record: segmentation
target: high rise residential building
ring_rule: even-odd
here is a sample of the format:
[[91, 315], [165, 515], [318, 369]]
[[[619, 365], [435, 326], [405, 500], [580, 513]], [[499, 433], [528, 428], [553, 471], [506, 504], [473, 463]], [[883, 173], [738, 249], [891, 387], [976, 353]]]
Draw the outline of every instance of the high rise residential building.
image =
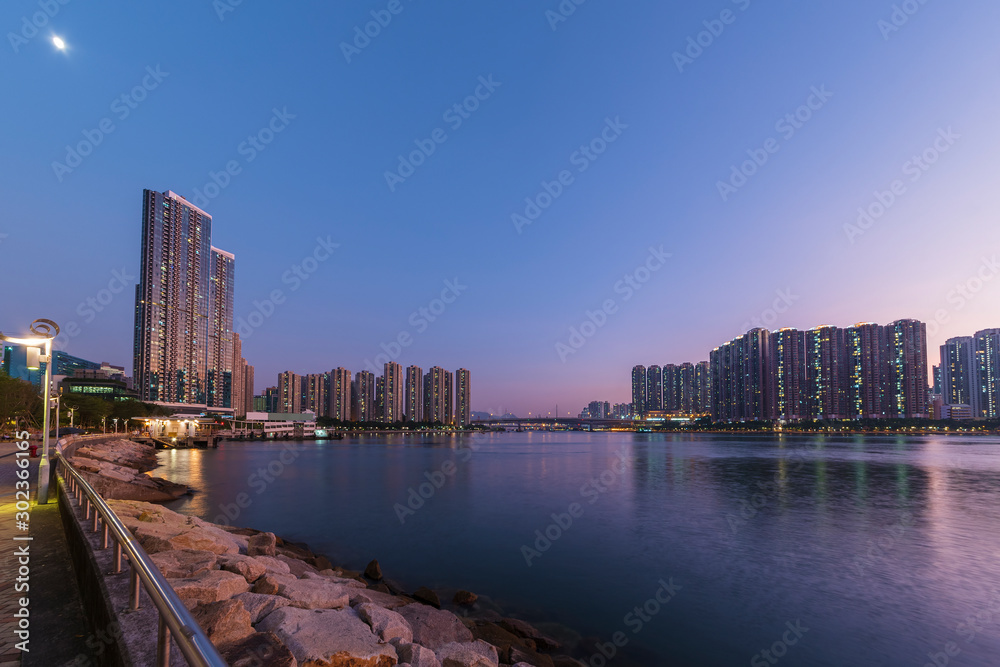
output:
[[662, 410], [670, 412], [679, 412], [681, 409], [681, 392], [680, 367], [674, 364], [665, 364], [662, 369], [663, 374], [662, 393]]
[[944, 405], [969, 405], [973, 415], [977, 416], [981, 414], [980, 403], [981, 393], [979, 385], [979, 363], [976, 338], [969, 336], [948, 339], [940, 348], [942, 383], [941, 392]]
[[278, 386], [273, 386], [265, 389], [264, 397], [266, 402], [266, 407], [264, 411], [271, 413], [278, 413], [281, 402], [280, 398], [281, 394]]
[[887, 416], [893, 418], [923, 418], [927, 416], [927, 346], [926, 325], [922, 322], [910, 319], [903, 319], [885, 326], [887, 344], [888, 368], [886, 385], [888, 402]]
[[455, 371], [455, 424], [459, 427], [463, 427], [468, 426], [471, 422], [471, 378], [470, 373], [467, 369], [461, 368]]
[[816, 420], [831, 419], [841, 419], [845, 417], [845, 380], [847, 367], [845, 361], [846, 348], [843, 329], [835, 326], [824, 325], [806, 331], [806, 401], [809, 417]]
[[211, 245], [212, 216], [171, 191], [161, 193], [144, 189], [139, 283], [136, 287], [133, 358], [135, 386], [142, 400], [156, 403], [201, 405], [227, 411], [232, 409], [232, 359], [234, 256]]
[[329, 377], [328, 408], [327, 412], [329, 417], [342, 422], [346, 422], [352, 420], [352, 411], [351, 407], [352, 397], [351, 391], [352, 387], [351, 374], [349, 370], [339, 367], [330, 372]]
[[769, 342], [770, 360], [769, 364], [771, 381], [769, 389], [773, 418], [783, 421], [792, 421], [807, 418], [805, 395], [807, 389], [805, 369], [806, 332], [791, 328], [786, 328], [771, 333]]
[[663, 410], [663, 376], [661, 367], [657, 365], [650, 365], [646, 371], [646, 407], [647, 411], [658, 411]]
[[375, 393], [376, 389], [376, 380], [374, 374], [369, 371], [359, 371], [355, 376], [355, 380], [351, 390], [352, 400], [352, 421], [367, 422], [375, 421], [376, 403]]
[[693, 407], [693, 412], [697, 414], [708, 414], [711, 410], [711, 393], [710, 370], [708, 361], [701, 361], [696, 364], [694, 372], [695, 393], [695, 403]]
[[258, 412], [272, 412], [269, 408], [268, 399], [266, 395], [257, 395], [253, 397], [252, 406], [253, 411]]
[[375, 400], [375, 420], [381, 422], [385, 422], [386, 398], [385, 392], [386, 384], [384, 375], [376, 377]]
[[768, 420], [773, 418], [770, 403], [769, 332], [764, 329], [754, 329], [714, 350], [710, 355], [710, 373], [712, 380], [712, 415], [714, 420], [736, 422]]
[[932, 374], [933, 380], [932, 393], [936, 395], [941, 396], [943, 392], [943, 373], [941, 364], [937, 364], [932, 367]]
[[247, 411], [247, 407], [245, 387], [245, 374], [246, 361], [242, 355], [242, 351], [241, 340], [239, 334], [233, 334], [232, 350], [233, 358], [232, 362], [233, 374], [233, 397], [232, 406], [234, 415], [239, 416], [245, 415]]
[[278, 375], [278, 383], [279, 403], [277, 412], [284, 413], [303, 413], [302, 396], [302, 376], [286, 370]]
[[844, 385], [845, 417], [852, 419], [875, 419], [883, 417], [885, 413], [886, 339], [884, 327], [873, 323], [859, 323], [845, 330], [844, 336], [846, 372], [843, 378]]
[[325, 373], [320, 374], [309, 374], [303, 377], [303, 390], [302, 411], [312, 411], [317, 417], [328, 417], [328, 398], [327, 394], [329, 385], [329, 376]]
[[434, 366], [424, 375], [424, 421], [433, 423], [450, 424], [452, 420], [452, 374], [441, 367]]
[[409, 421], [414, 422], [422, 422], [424, 419], [423, 413], [424, 402], [423, 381], [424, 375], [422, 369], [414, 365], [406, 367], [405, 386], [405, 390], [404, 413]]
[[979, 397], [978, 401], [979, 411], [974, 417], [978, 418], [995, 419], [1000, 418], [1000, 328], [981, 330], [975, 334], [976, 348], [977, 385]]
[[642, 417], [647, 412], [647, 377], [646, 368], [641, 365], [636, 365], [632, 371], [632, 404], [633, 415], [637, 417]]
[[403, 421], [404, 410], [405, 388], [403, 381], [403, 372], [400, 364], [391, 361], [384, 364], [383, 373], [384, 392], [383, 419], [386, 423], [394, 423]]
[[688, 415], [692, 414], [695, 402], [694, 387], [694, 380], [695, 368], [693, 364], [686, 362], [678, 366], [678, 393], [679, 411], [683, 414]]

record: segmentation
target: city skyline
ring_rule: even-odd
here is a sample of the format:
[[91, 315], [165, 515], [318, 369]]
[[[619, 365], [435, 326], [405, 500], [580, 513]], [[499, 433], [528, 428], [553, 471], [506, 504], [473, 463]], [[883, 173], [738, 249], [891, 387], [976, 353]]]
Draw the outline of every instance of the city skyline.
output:
[[[0, 239], [12, 272], [29, 276], [44, 299], [16, 298], [9, 305], [10, 326], [47, 316], [62, 325], [61, 351], [128, 366], [134, 317], [132, 287], [139, 279], [136, 192], [172, 189], [215, 218], [213, 243], [240, 258], [233, 320], [249, 322], [241, 346], [258, 384], [288, 368], [364, 368], [383, 354], [404, 368], [427, 361], [477, 372], [472, 411], [576, 413], [595, 398], [627, 402], [631, 387], [619, 369], [671, 359], [704, 359], [707, 350], [756, 326], [809, 328], [817, 322], [920, 320], [927, 323], [931, 367], [944, 341], [995, 326], [1000, 231], [992, 214], [1000, 202], [989, 167], [1000, 146], [995, 87], [983, 84], [998, 6], [979, 0], [953, 10], [930, 3], [889, 31], [893, 6], [852, 1], [831, 6], [776, 7], [754, 2], [732, 3], [734, 22], [696, 42], [720, 16], [718, 6], [582, 5], [564, 22], [550, 23], [544, 8], [521, 0], [495, 7], [407, 10], [349, 61], [339, 46], [370, 18], [369, 7], [316, 6], [311, 17], [243, 4], [220, 18], [211, 7], [165, 9], [118, 3], [89, 9], [65, 4], [47, 27], [66, 41], [61, 51], [40, 35], [6, 49], [8, 83], [24, 94], [11, 112], [12, 133], [1, 173], [7, 223]], [[37, 4], [6, 4], [0, 21], [15, 34]], [[209, 61], [176, 41], [178, 32], [222, 55]], [[281, 53], [260, 53], [254, 43], [278, 38], [290, 46]], [[158, 25], [155, 35], [128, 31], [133, 25]], [[301, 63], [324, 62], [321, 75]], [[57, 260], [38, 270], [49, 249]]]

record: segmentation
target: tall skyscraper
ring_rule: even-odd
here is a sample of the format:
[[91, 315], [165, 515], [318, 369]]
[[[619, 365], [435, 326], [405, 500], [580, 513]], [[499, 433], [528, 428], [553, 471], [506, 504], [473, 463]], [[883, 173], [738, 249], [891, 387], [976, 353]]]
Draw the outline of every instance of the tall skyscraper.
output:
[[652, 365], [647, 368], [646, 375], [646, 409], [649, 411], [660, 411], [664, 409], [663, 402], [663, 375], [661, 367], [657, 365]]
[[978, 380], [979, 372], [979, 360], [977, 356], [977, 347], [976, 338], [969, 336], [948, 339], [940, 348], [942, 376], [942, 393], [943, 403], [947, 405], [969, 405], [973, 415], [978, 417], [981, 413], [980, 402], [981, 393]]
[[242, 355], [242, 351], [241, 340], [239, 334], [234, 334], [232, 348], [233, 359], [232, 363], [233, 371], [233, 397], [232, 406], [234, 415], [239, 416], [245, 415], [247, 411], [247, 407], [245, 387], [245, 374], [246, 362]]
[[374, 374], [368, 371], [360, 371], [356, 374], [352, 392], [352, 421], [365, 422], [375, 421], [376, 403], [375, 395], [376, 387], [376, 382]]
[[455, 390], [456, 394], [455, 409], [455, 422], [458, 427], [463, 427], [468, 426], [471, 422], [471, 374], [467, 369], [461, 368], [455, 371]]
[[708, 360], [696, 363], [694, 376], [696, 400], [693, 411], [697, 414], [706, 414], [711, 412], [711, 392], [710, 369]]
[[806, 400], [809, 416], [813, 419], [841, 419], [845, 417], [845, 382], [847, 367], [845, 362], [846, 348], [844, 341], [844, 330], [835, 326], [820, 326], [806, 332], [806, 377], [807, 385]]
[[273, 386], [265, 389], [264, 397], [265, 399], [265, 407], [264, 411], [270, 413], [278, 413], [281, 403], [281, 393], [278, 386]]
[[884, 406], [886, 362], [885, 358], [886, 340], [884, 327], [873, 323], [859, 323], [845, 330], [845, 359], [847, 367], [845, 382], [845, 417], [852, 419], [872, 419], [884, 417]]
[[784, 421], [800, 420], [807, 417], [805, 399], [806, 386], [805, 367], [805, 331], [789, 328], [785, 328], [771, 333], [769, 346], [770, 352], [770, 365], [771, 384], [769, 389], [774, 418]]
[[694, 392], [694, 365], [690, 363], [686, 362], [678, 367], [678, 388], [679, 409], [682, 414], [688, 415], [692, 414], [695, 401]]
[[976, 384], [979, 396], [979, 413], [975, 416], [979, 418], [994, 419], [1000, 418], [1000, 328], [981, 330], [975, 334], [976, 347], [977, 373]]
[[893, 322], [885, 327], [888, 357], [888, 371], [887, 375], [888, 405], [887, 416], [894, 418], [922, 418], [927, 416], [927, 348], [926, 325], [916, 320], [906, 319]]
[[422, 369], [414, 365], [406, 367], [404, 413], [409, 421], [414, 422], [420, 422], [424, 420], [423, 413], [423, 405], [424, 401], [423, 388], [423, 373]]
[[351, 373], [346, 369], [339, 367], [330, 372], [328, 416], [335, 420], [346, 422], [352, 420]]
[[662, 384], [662, 409], [669, 412], [679, 412], [681, 409], [681, 389], [680, 368], [674, 364], [665, 364], [662, 368], [663, 381]]
[[375, 412], [374, 416], [376, 421], [385, 422], [386, 398], [385, 389], [386, 391], [386, 377], [383, 375], [377, 377], [375, 381]]
[[637, 417], [641, 417], [645, 415], [647, 411], [647, 377], [646, 368], [641, 365], [636, 365], [632, 371], [632, 405], [633, 415]]
[[443, 424], [452, 424], [452, 374], [441, 367], [434, 366], [424, 375], [424, 421]]
[[289, 371], [279, 373], [278, 384], [279, 403], [277, 412], [284, 413], [303, 413], [302, 398], [302, 376]]
[[140, 277], [136, 287], [133, 371], [136, 389], [142, 400], [150, 402], [199, 405], [228, 410], [232, 408], [232, 352], [234, 256], [211, 245], [212, 217], [172, 191], [161, 193], [144, 189], [143, 202]]
[[328, 399], [327, 394], [329, 383], [329, 378], [327, 374], [310, 374], [303, 377], [304, 395], [302, 405], [302, 411], [311, 411], [318, 417], [324, 417], [328, 416]]
[[710, 355], [710, 374], [712, 378], [712, 415], [714, 420], [735, 422], [756, 421], [773, 419], [770, 402], [769, 333], [766, 329], [754, 329], [712, 351]]
[[394, 423], [403, 421], [405, 391], [402, 368], [400, 364], [391, 361], [384, 364], [383, 376], [384, 386], [384, 405], [383, 420], [387, 423]]

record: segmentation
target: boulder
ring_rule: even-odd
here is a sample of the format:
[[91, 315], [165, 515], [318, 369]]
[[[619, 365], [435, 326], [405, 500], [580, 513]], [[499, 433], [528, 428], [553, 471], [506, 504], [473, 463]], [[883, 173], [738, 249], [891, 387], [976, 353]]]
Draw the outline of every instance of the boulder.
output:
[[151, 558], [165, 578], [181, 578], [190, 577], [216, 568], [217, 555], [210, 551], [186, 549], [179, 549], [159, 552], [151, 555]]
[[290, 574], [281, 574], [267, 573], [255, 582], [252, 590], [255, 593], [271, 595], [277, 595], [282, 585], [299, 580]]
[[218, 563], [221, 569], [239, 574], [245, 578], [251, 584], [267, 573], [266, 567], [255, 558], [238, 554], [226, 554], [218, 556]]
[[551, 637], [543, 633], [527, 622], [518, 619], [508, 618], [503, 618], [497, 624], [502, 628], [512, 633], [521, 637], [531, 639], [537, 648], [543, 650], [556, 650], [561, 648], [562, 644]]
[[437, 594], [432, 590], [426, 587], [421, 587], [412, 594], [412, 597], [418, 601], [432, 606], [436, 608], [440, 609], [440, 600]]
[[453, 603], [460, 606], [470, 606], [476, 603], [478, 596], [474, 593], [463, 590], [458, 590], [453, 597]]
[[349, 592], [350, 598], [350, 603], [352, 607], [365, 603], [373, 603], [378, 605], [387, 609], [393, 610], [406, 605], [415, 603], [412, 599], [393, 595], [370, 589], [366, 590], [354, 589]]
[[[342, 578], [338, 576], [329, 574], [309, 572], [306, 572], [302, 578], [305, 579], [317, 579], [330, 582], [350, 588], [363, 589], [367, 588], [364, 584], [353, 579]], [[333, 572], [328, 570], [324, 572]]]
[[291, 606], [307, 609], [339, 609], [349, 606], [349, 594], [351, 589], [328, 581], [311, 579], [313, 580], [293, 580], [279, 585], [278, 594], [291, 600]]
[[[410, 604], [399, 608], [395, 610], [406, 619], [413, 631], [413, 641], [433, 650], [449, 643], [471, 642], [473, 638], [471, 631], [456, 616], [450, 612], [435, 609], [426, 605], [416, 604]], [[366, 592], [371, 595], [371, 590]]]
[[411, 643], [413, 639], [413, 633], [409, 624], [403, 616], [373, 603], [363, 603], [354, 607], [360, 618], [367, 623], [383, 643], [392, 643], [394, 639], [407, 643]]
[[255, 624], [272, 612], [279, 608], [290, 605], [290, 599], [276, 595], [271, 595], [248, 592], [236, 595], [233, 599], [241, 602], [251, 618], [251, 624]]
[[516, 645], [511, 645], [509, 652], [509, 661], [512, 663], [526, 663], [534, 667], [554, 667], [554, 663], [551, 657], [547, 655], [541, 654], [534, 650]]
[[314, 557], [306, 559], [306, 562], [314, 567], [321, 572], [328, 569], [333, 569], [332, 563], [324, 556], [314, 556]]
[[283, 554], [279, 554], [276, 558], [287, 566], [292, 574], [300, 579], [308, 573], [312, 573], [319, 574], [318, 570], [304, 561], [296, 558], [293, 558]]
[[223, 600], [248, 591], [249, 586], [243, 577], [234, 573], [218, 570], [211, 570], [192, 577], [168, 580], [178, 596], [190, 610], [199, 604], [206, 604]]
[[364, 572], [365, 576], [375, 581], [379, 581], [383, 578], [379, 562], [376, 558], [368, 564]]
[[252, 623], [251, 616], [240, 600], [231, 598], [212, 603], [199, 605], [193, 609], [192, 614], [196, 622], [206, 633], [211, 642], [218, 646], [240, 641], [255, 633]]
[[435, 654], [441, 663], [442, 667], [498, 667], [499, 663], [498, 655], [495, 647], [480, 640], [473, 642], [449, 643], [435, 649]]
[[220, 648], [220, 653], [227, 664], [233, 667], [260, 667], [264, 665], [268, 667], [298, 667], [298, 662], [289, 650], [274, 633], [266, 632], [257, 632], [238, 642], [232, 643]]
[[499, 656], [503, 662], [510, 663], [510, 651], [512, 646], [528, 649], [534, 649], [534, 644], [531, 640], [516, 635], [491, 622], [478, 621], [471, 628], [473, 635], [476, 639], [485, 641], [498, 648]]
[[223, 531], [213, 532], [198, 526], [174, 523], [157, 523], [137, 521], [134, 527], [129, 526], [138, 541], [148, 553], [152, 554], [164, 551], [183, 549], [210, 551], [217, 554], [239, 553], [239, 544]]
[[412, 667], [440, 667], [440, 662], [434, 652], [429, 649], [418, 644], [399, 642], [395, 644], [396, 652], [401, 664], [408, 664]]
[[255, 561], [263, 565], [268, 572], [283, 574], [290, 574], [290, 569], [288, 564], [276, 558], [267, 556], [253, 556]]
[[247, 555], [252, 556], [270, 556], [272, 557], [276, 555], [276, 538], [273, 533], [267, 532], [255, 535], [248, 538]]
[[368, 626], [353, 609], [334, 610], [324, 609], [309, 610], [290, 607], [275, 610], [256, 625], [259, 631], [274, 633], [292, 653], [300, 665], [322, 667], [391, 667], [397, 663], [396, 651], [391, 645], [381, 644]]

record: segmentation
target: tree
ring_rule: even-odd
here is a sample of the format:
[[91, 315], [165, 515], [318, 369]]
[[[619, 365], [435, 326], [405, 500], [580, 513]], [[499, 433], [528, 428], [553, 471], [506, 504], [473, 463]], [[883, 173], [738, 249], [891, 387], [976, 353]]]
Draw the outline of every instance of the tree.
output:
[[0, 373], [0, 428], [4, 430], [22, 428], [29, 424], [37, 427], [41, 416], [42, 401], [37, 388], [29, 382], [9, 377], [6, 373]]

